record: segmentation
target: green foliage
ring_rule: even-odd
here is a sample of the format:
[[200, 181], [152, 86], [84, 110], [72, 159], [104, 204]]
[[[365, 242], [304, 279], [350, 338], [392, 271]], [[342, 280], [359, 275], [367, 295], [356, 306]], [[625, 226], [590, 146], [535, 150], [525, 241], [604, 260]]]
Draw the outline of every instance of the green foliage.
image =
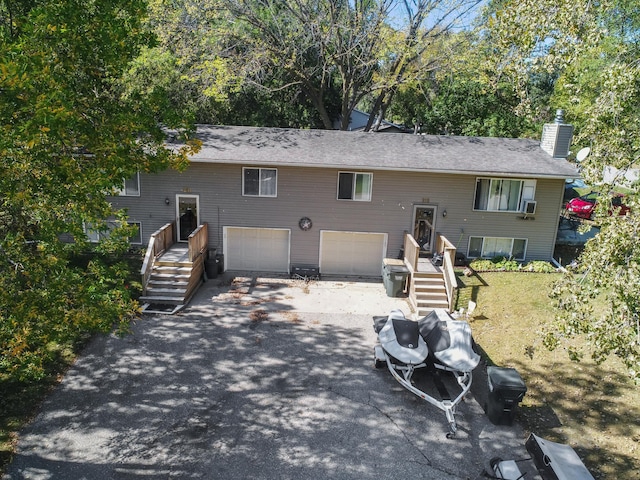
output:
[[[558, 310], [555, 326], [547, 331], [545, 342], [549, 348], [565, 345], [572, 358], [581, 359], [588, 351], [599, 363], [612, 354], [624, 360], [631, 376], [640, 380], [640, 313], [637, 300], [640, 296], [640, 279], [637, 274], [640, 257], [637, 242], [640, 225], [638, 190], [622, 180], [628, 170], [640, 164], [640, 72], [638, 38], [640, 15], [636, 3], [625, 0], [599, 2], [527, 1], [495, 3], [489, 15], [488, 36], [496, 46], [493, 65], [501, 81], [505, 76], [512, 79], [522, 100], [520, 110], [532, 114], [531, 104], [524, 87], [532, 74], [548, 73], [558, 78], [552, 102], [567, 111], [567, 117], [576, 127], [575, 150], [589, 146], [592, 153], [581, 163], [581, 171], [588, 184], [602, 184], [605, 167], [618, 168], [618, 176], [611, 185], [603, 186], [594, 219], [601, 227], [599, 234], [589, 241], [579, 259], [579, 272], [569, 274], [556, 287], [554, 294]], [[609, 192], [621, 186], [631, 187], [624, 201], [632, 208], [632, 214], [621, 217], [611, 208]], [[570, 344], [576, 336], [585, 336], [589, 347], [577, 349]]]
[[[359, 105], [369, 104], [373, 110], [384, 115], [398, 90], [422, 80], [435, 70], [444, 70], [450, 57], [450, 49], [440, 48], [444, 38], [461, 27], [467, 13], [479, 4], [478, 0], [398, 2], [390, 1], [345, 2], [333, 0], [284, 2], [278, 1], [235, 0], [223, 2], [212, 0], [166, 2], [162, 0], [152, 0], [148, 25], [157, 35], [162, 56], [169, 54], [179, 73], [179, 81], [165, 82], [172, 74], [169, 70], [150, 80], [151, 85], [168, 85], [170, 97], [188, 99], [180, 103], [201, 122], [334, 128], [334, 121], [341, 119], [340, 129], [347, 129], [351, 112]], [[139, 91], [147, 90], [137, 75], [132, 75]]]
[[596, 362], [603, 362], [610, 354], [622, 358], [632, 377], [640, 378], [640, 329], [638, 321], [640, 317], [640, 247], [637, 242], [640, 232], [636, 213], [628, 216], [606, 216], [599, 234], [587, 243], [580, 259], [579, 271], [568, 273], [556, 284], [552, 295], [558, 308], [557, 323], [546, 332], [545, 343], [552, 349], [560, 345], [570, 345], [573, 338], [580, 335], [588, 340], [587, 346], [579, 349], [572, 347], [573, 358], [580, 359], [588, 352]]
[[557, 268], [548, 262], [544, 261], [531, 261], [526, 263], [522, 263], [512, 259], [500, 256], [489, 259], [477, 259], [470, 262], [469, 266], [474, 270], [480, 272], [490, 272], [494, 271], [515, 272], [551, 273], [557, 273]]
[[[435, 80], [416, 89], [406, 89], [398, 93], [392, 109], [393, 118], [400, 117], [400, 122], [407, 125], [417, 122], [421, 124], [421, 132], [429, 134], [443, 134], [473, 136], [506, 137], [517, 138], [530, 129], [526, 119], [518, 116], [513, 111], [518, 102], [517, 97], [506, 88], [496, 91], [476, 80], [464, 80], [462, 75], [440, 81]], [[434, 85], [429, 89], [430, 84]]]
[[[157, 108], [151, 103], [140, 103], [132, 96], [123, 95], [121, 75], [149, 40], [140, 22], [147, 8], [143, 0], [68, 0], [64, 2], [33, 2], [32, 7], [11, 11], [11, 27], [0, 31], [0, 243], [0, 378], [10, 377], [22, 379], [37, 378], [44, 374], [47, 364], [56, 361], [59, 346], [73, 345], [85, 332], [108, 331], [114, 325], [125, 325], [138, 309], [127, 287], [128, 271], [123, 264], [107, 262], [110, 256], [121, 253], [131, 232], [124, 226], [96, 249], [98, 256], [85, 265], [76, 265], [71, 261], [77, 253], [88, 248], [84, 225], [98, 226], [113, 213], [105, 197], [138, 171], [154, 171], [172, 166], [179, 168], [186, 163], [186, 153], [197, 147], [191, 144], [178, 152], [170, 152], [163, 147], [164, 134], [157, 121]], [[4, 2], [1, 14], [16, 4]], [[67, 243], [62, 238], [72, 238], [75, 242]]]

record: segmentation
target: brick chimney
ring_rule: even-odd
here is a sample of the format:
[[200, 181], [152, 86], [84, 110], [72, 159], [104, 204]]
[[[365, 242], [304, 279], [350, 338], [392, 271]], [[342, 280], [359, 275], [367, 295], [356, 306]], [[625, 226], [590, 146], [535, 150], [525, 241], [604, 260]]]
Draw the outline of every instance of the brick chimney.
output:
[[543, 150], [555, 158], [566, 158], [569, 154], [569, 150], [572, 140], [574, 126], [564, 123], [564, 111], [559, 108], [556, 112], [555, 122], [543, 126], [542, 136], [540, 145]]

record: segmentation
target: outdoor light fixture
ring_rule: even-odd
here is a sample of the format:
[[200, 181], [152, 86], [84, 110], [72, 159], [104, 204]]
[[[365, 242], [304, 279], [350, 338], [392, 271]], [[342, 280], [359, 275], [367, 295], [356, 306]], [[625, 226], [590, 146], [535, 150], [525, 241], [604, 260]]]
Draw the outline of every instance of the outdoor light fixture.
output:
[[170, 200], [167, 196], [165, 199], [165, 204], [168, 205], [170, 204]]
[[447, 215], [447, 211], [445, 210], [443, 210], [442, 215], [444, 217], [448, 216]]

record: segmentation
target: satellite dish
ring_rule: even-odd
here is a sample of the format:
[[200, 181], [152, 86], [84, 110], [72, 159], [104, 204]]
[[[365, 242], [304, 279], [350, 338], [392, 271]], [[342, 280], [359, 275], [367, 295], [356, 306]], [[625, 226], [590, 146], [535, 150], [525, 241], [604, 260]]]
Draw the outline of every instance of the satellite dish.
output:
[[576, 155], [576, 160], [577, 162], [581, 162], [588, 156], [590, 152], [590, 148], [588, 147], [584, 147], [586, 148], [582, 148]]

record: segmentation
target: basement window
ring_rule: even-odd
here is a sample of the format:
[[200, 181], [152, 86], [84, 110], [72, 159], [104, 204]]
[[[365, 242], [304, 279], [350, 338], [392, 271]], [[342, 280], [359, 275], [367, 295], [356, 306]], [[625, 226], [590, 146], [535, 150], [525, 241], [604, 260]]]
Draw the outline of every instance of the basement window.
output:
[[[118, 226], [117, 222], [113, 221], [107, 221], [103, 229], [98, 230], [89, 223], [85, 223], [84, 229], [89, 241], [92, 243], [98, 243], [102, 240], [109, 239], [110, 231]], [[138, 227], [136, 233], [131, 237], [129, 237], [129, 243], [133, 245], [142, 245], [142, 224], [138, 221], [128, 221], [126, 224]]]
[[512, 258], [515, 260], [524, 261], [526, 255], [527, 239], [495, 237], [475, 237], [471, 236], [469, 240], [468, 255], [469, 258], [492, 258], [499, 257]]

